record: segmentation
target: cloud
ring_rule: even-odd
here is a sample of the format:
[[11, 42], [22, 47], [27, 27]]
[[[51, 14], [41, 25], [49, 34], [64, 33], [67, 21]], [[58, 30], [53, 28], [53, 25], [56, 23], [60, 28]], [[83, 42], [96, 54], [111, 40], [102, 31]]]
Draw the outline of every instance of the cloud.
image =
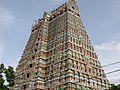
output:
[[96, 45], [95, 48], [100, 51], [104, 51], [102, 50], [107, 51], [115, 51], [120, 52], [120, 42], [112, 41], [107, 43], [103, 43], [100, 45]]
[[[95, 49], [98, 55], [100, 61], [103, 67], [104, 64], [105, 65], [113, 63], [120, 61], [119, 56], [120, 58], [120, 42], [115, 41], [112, 41], [108, 42], [102, 43], [98, 45], [95, 45]], [[115, 72], [117, 73], [109, 74], [107, 75], [110, 82], [111, 83], [115, 83], [116, 84], [120, 83], [120, 76], [117, 76], [120, 72]], [[120, 64], [115, 64], [117, 65], [114, 65], [103, 68], [107, 74], [108, 71], [109, 72], [119, 69], [120, 69]]]
[[99, 45], [95, 45], [95, 48], [99, 58], [103, 64], [106, 64], [117, 61], [118, 59], [119, 61], [120, 53], [120, 42], [114, 41], [109, 42], [103, 43]]
[[15, 16], [13, 14], [12, 10], [10, 10], [10, 9], [0, 5], [0, 63], [4, 63], [6, 67], [10, 65], [11, 66], [16, 67], [16, 64], [13, 62], [10, 63], [10, 64], [6, 62], [4, 58], [8, 57], [8, 55], [4, 55], [4, 50], [8, 49], [7, 48], [6, 49], [7, 45], [4, 45], [6, 41], [4, 41], [9, 39], [4, 36], [5, 34], [7, 37], [6, 32], [10, 33], [6, 30], [14, 30], [12, 29], [15, 25], [16, 21], [17, 21]]
[[3, 58], [3, 52], [5, 48], [4, 42], [5, 38], [4, 35], [6, 34], [3, 32], [7, 31], [8, 33], [7, 29], [8, 30], [12, 27], [13, 27], [15, 23], [15, 18], [13, 14], [12, 16], [12, 11], [11, 10], [0, 5], [0, 63], [4, 61], [2, 60]]
[[15, 21], [14, 23], [15, 20], [15, 18], [12, 14], [12, 11], [7, 8], [1, 7], [0, 5], [0, 31], [4, 29], [2, 28], [6, 28], [7, 27], [8, 28], [14, 25]]
[[[120, 84], [120, 76], [118, 75], [113, 75], [108, 77], [110, 82], [117, 84]], [[117, 77], [117, 78], [116, 79], [116, 77]]]

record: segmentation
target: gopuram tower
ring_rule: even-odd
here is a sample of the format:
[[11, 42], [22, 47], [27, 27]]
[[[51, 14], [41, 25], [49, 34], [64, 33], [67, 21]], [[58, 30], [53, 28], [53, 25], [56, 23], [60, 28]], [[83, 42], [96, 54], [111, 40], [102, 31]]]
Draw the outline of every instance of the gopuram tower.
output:
[[50, 12], [45, 12], [42, 18], [35, 22], [32, 26], [31, 34], [24, 51], [22, 55], [18, 65], [16, 69], [16, 75], [15, 84], [16, 90], [109, 90], [109, 82], [106, 78], [106, 76], [103, 69], [102, 68], [97, 56], [92, 45], [89, 37], [87, 33], [81, 20], [79, 9], [78, 4], [77, 6], [76, 0], [68, 0], [68, 2], [59, 7], [55, 10]]

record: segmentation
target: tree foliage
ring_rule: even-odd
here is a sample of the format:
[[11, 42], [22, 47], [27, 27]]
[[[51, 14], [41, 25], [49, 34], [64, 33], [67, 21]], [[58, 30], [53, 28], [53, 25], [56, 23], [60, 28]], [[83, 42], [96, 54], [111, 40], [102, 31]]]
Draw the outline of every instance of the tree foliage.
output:
[[8, 85], [9, 87], [13, 87], [14, 85], [15, 73], [13, 69], [13, 67], [9, 66], [8, 69], [5, 70], [5, 73], [6, 79], [9, 84]]
[[0, 64], [0, 74], [2, 74], [4, 70], [4, 64]]
[[5, 80], [1, 77], [0, 78], [0, 87], [3, 88]]
[[[13, 87], [15, 83], [14, 82], [15, 76], [15, 72], [13, 68], [14, 67], [8, 66], [8, 68], [6, 68], [5, 69], [4, 64], [0, 64], [0, 90], [10, 90], [7, 88], [12, 88]], [[8, 83], [8, 85], [4, 85], [5, 81], [4, 77], [3, 79], [3, 73], [5, 76], [6, 80]]]
[[111, 84], [111, 90], [120, 90], [120, 84], [116, 85], [115, 84]]

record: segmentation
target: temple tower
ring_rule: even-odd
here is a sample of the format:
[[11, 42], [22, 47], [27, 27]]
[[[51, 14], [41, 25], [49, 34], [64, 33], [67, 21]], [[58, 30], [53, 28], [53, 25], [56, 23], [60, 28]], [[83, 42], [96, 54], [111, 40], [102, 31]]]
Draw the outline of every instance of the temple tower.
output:
[[50, 12], [44, 12], [43, 18], [42, 18], [35, 22], [32, 26], [31, 34], [24, 51], [22, 56], [16, 69], [16, 84], [15, 86], [17, 90], [109, 90], [109, 83], [103, 70], [96, 54], [92, 45], [89, 37], [87, 33], [81, 20], [79, 8], [76, 2], [76, 0], [68, 0], [68, 2], [59, 7], [55, 10]]

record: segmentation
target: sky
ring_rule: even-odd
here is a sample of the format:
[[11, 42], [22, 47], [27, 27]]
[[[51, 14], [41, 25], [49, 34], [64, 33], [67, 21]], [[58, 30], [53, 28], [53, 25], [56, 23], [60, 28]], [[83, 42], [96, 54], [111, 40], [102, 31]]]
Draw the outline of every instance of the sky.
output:
[[[31, 32], [31, 27], [35, 20], [37, 20], [43, 16], [44, 11], [48, 11], [49, 12], [53, 10], [62, 4], [68, 1], [69, 0], [0, 0], [0, 63], [4, 63], [7, 67], [9, 65], [15, 67], [16, 67], [20, 59]], [[81, 18], [85, 27], [85, 28], [89, 35], [92, 43], [95, 49], [100, 61], [102, 66], [105, 65], [116, 62], [120, 61], [120, 11], [120, 0], [77, 0], [78, 5], [80, 9], [80, 12]], [[115, 72], [117, 73], [108, 74], [107, 77], [111, 83], [117, 84], [120, 83], [120, 72]], [[120, 64], [117, 64], [112, 66], [106, 67], [104, 67], [105, 73], [116, 70], [120, 68]]]

